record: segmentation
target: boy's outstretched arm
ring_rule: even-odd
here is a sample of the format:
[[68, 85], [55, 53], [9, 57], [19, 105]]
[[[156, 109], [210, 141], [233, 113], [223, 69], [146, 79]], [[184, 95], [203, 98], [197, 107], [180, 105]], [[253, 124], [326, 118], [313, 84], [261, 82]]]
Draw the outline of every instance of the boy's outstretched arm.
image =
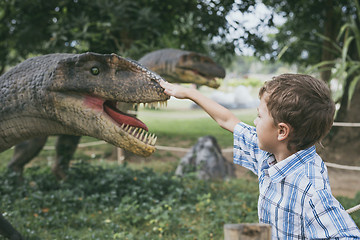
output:
[[165, 93], [171, 96], [181, 99], [189, 99], [193, 101], [206, 111], [221, 127], [231, 132], [233, 132], [235, 125], [241, 121], [231, 112], [231, 111], [212, 100], [208, 98], [195, 89], [185, 88], [179, 85], [175, 85], [161, 80], [160, 85], [165, 89]]

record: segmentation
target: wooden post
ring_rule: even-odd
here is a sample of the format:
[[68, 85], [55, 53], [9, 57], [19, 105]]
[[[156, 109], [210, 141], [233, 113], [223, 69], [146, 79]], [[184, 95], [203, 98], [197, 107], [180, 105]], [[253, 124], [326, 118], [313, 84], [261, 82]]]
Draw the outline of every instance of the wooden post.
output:
[[271, 225], [267, 224], [257, 224], [246, 223], [242, 224], [225, 224], [224, 227], [224, 240], [271, 240]]
[[119, 165], [124, 163], [125, 157], [125, 153], [123, 149], [121, 148], [117, 148], [117, 160]]

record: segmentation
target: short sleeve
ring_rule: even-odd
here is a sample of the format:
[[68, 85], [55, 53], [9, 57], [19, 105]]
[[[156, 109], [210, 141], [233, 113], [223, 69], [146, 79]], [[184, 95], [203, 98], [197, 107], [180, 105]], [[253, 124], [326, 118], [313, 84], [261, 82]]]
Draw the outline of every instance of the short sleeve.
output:
[[233, 149], [234, 157], [234, 163], [242, 166], [252, 171], [257, 175], [259, 175], [259, 162], [261, 151], [258, 146], [258, 140], [256, 130], [255, 128], [244, 123], [240, 122], [235, 126], [233, 134], [234, 136], [234, 145]]

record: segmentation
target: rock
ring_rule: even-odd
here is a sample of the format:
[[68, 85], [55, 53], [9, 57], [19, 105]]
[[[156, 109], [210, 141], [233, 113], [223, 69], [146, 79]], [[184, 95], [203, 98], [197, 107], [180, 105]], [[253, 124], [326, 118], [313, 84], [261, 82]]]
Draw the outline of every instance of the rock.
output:
[[188, 173], [195, 172], [197, 173], [197, 177], [204, 180], [211, 179], [226, 179], [235, 177], [235, 173], [233, 164], [226, 161], [225, 157], [222, 155], [221, 150], [219, 146], [215, 137], [211, 136], [205, 136], [198, 139], [198, 141], [191, 149], [181, 160], [176, 170], [175, 174], [178, 176], [182, 176]]

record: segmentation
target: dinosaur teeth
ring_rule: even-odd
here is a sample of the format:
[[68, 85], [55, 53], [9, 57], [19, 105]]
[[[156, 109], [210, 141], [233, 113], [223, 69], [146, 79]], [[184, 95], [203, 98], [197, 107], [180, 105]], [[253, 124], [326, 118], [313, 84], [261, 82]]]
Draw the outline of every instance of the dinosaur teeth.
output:
[[136, 103], [133, 103], [132, 107], [133, 109], [137, 109], [140, 104]]
[[124, 131], [133, 137], [141, 141], [146, 144], [155, 146], [157, 138], [155, 135], [156, 134], [151, 134], [145, 130], [141, 128], [139, 128], [124, 124], [122, 124], [121, 127]]
[[161, 101], [157, 102], [153, 102], [147, 103], [143, 103], [144, 107], [145, 108], [156, 109], [160, 107], [163, 108], [163, 107], [167, 107], [167, 101]]

